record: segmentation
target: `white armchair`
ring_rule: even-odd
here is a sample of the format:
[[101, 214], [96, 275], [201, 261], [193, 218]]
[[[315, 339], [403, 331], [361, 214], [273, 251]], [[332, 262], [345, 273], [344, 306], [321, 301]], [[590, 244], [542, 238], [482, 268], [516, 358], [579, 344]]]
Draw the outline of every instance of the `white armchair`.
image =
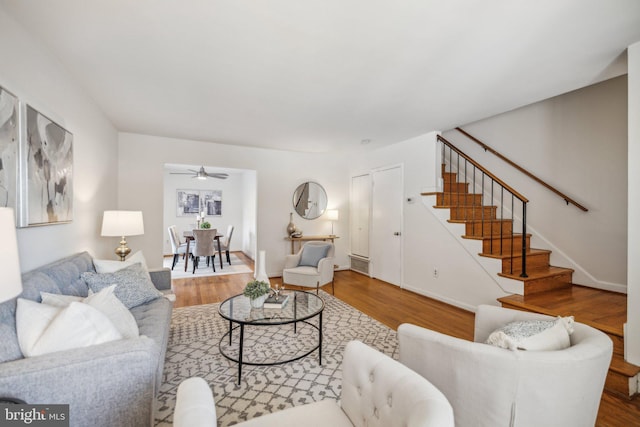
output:
[[544, 426], [581, 427], [594, 425], [612, 353], [612, 342], [606, 334], [586, 325], [575, 322], [570, 348], [556, 351], [512, 351], [483, 343], [494, 330], [512, 321], [542, 319], [551, 319], [547, 316], [483, 304], [476, 312], [474, 342], [456, 338], [410, 324], [402, 324], [398, 329], [400, 361], [427, 379], [445, 395], [453, 407], [457, 426], [491, 427], [512, 426]]
[[[342, 366], [342, 390], [341, 403], [329, 398], [309, 404], [297, 406], [252, 419], [236, 425], [240, 427], [354, 427], [454, 427], [452, 407], [442, 393], [421, 376], [396, 361], [359, 341], [351, 341], [346, 345]], [[211, 390], [205, 381], [200, 378], [192, 378], [180, 384], [174, 415], [174, 427], [215, 427], [215, 407]]]
[[319, 287], [328, 283], [332, 283], [332, 293], [334, 293], [334, 268], [333, 259], [335, 250], [333, 243], [318, 241], [309, 241], [304, 244], [297, 254], [286, 256], [283, 274], [283, 284], [289, 284], [298, 286], [315, 288], [318, 294]]

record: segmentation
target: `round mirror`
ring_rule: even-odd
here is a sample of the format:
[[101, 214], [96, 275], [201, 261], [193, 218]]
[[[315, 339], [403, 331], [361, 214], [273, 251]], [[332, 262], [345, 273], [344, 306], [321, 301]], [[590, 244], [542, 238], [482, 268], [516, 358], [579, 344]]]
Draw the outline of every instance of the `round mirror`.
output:
[[293, 196], [293, 205], [294, 209], [302, 218], [309, 219], [315, 219], [322, 215], [325, 211], [327, 206], [327, 196], [325, 190], [320, 184], [313, 182], [305, 182], [297, 187]]

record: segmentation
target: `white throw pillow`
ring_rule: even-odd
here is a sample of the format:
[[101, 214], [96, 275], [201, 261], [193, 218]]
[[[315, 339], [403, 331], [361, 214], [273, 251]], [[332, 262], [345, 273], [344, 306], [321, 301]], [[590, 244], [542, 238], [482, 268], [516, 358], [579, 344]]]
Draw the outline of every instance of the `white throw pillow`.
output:
[[129, 310], [125, 306], [114, 294], [115, 285], [112, 285], [97, 292], [84, 299], [85, 303], [95, 308], [108, 317], [124, 338], [134, 338], [139, 336], [139, 329], [136, 320]]
[[23, 355], [27, 357], [31, 355], [31, 349], [34, 348], [38, 340], [49, 325], [62, 309], [62, 308], [46, 304], [42, 304], [18, 297], [16, 311], [16, 327], [19, 345]]
[[118, 271], [122, 269], [130, 266], [136, 263], [141, 263], [144, 270], [148, 272], [148, 268], [142, 251], [137, 251], [132, 255], [128, 257], [125, 261], [107, 260], [94, 259], [93, 261], [96, 272], [101, 274], [106, 273], [112, 273]]
[[31, 357], [53, 352], [88, 346], [121, 339], [122, 335], [108, 318], [94, 307], [78, 302], [71, 302], [67, 308], [60, 308], [19, 298], [16, 313], [16, 324], [18, 339], [22, 353], [26, 357]]
[[134, 338], [139, 336], [139, 329], [135, 318], [122, 302], [114, 295], [115, 284], [94, 293], [90, 288], [88, 298], [42, 292], [41, 291], [42, 303], [63, 308], [68, 306], [72, 302], [83, 302], [97, 309], [108, 317], [124, 338]]
[[40, 292], [43, 304], [47, 304], [49, 305], [63, 308], [68, 306], [72, 302], [81, 302], [85, 299], [83, 297], [70, 295], [57, 294], [44, 292]]
[[570, 335], [573, 331], [574, 316], [563, 318], [559, 317], [555, 320], [541, 320], [519, 321], [511, 322], [495, 331], [488, 337], [485, 343], [512, 350], [546, 351], [559, 350], [570, 347]]

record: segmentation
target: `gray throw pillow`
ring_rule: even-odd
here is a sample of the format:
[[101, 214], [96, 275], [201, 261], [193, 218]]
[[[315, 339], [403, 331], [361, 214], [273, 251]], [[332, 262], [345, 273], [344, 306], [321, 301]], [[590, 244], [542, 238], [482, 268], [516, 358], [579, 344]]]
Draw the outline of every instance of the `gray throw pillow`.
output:
[[304, 245], [300, 260], [298, 266], [308, 266], [317, 267], [320, 260], [326, 257], [331, 245], [328, 244], [324, 245]]
[[115, 296], [129, 309], [140, 305], [162, 296], [162, 293], [156, 289], [150, 279], [149, 275], [140, 262], [123, 269], [112, 273], [105, 273], [101, 274], [92, 272], [84, 272], [81, 276], [91, 290], [96, 293], [109, 286], [115, 284], [117, 285], [114, 291]]

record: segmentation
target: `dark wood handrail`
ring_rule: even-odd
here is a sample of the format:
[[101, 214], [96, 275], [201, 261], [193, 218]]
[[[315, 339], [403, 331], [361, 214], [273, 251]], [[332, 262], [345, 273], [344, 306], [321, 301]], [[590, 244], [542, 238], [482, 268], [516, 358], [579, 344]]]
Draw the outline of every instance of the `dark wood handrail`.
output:
[[498, 152], [485, 144], [459, 127], [456, 127], [457, 130], [482, 147], [486, 151], [490, 152], [509, 164], [510, 165], [553, 192], [559, 196], [568, 204], [570, 203], [587, 213], [588, 209], [544, 181]]
[[528, 203], [528, 199], [519, 193], [489, 171], [484, 167], [475, 161], [456, 147], [450, 142], [445, 138], [440, 135], [437, 135], [437, 139], [445, 144], [457, 153], [462, 157], [479, 169], [486, 175], [503, 187], [520, 200], [525, 203]]

